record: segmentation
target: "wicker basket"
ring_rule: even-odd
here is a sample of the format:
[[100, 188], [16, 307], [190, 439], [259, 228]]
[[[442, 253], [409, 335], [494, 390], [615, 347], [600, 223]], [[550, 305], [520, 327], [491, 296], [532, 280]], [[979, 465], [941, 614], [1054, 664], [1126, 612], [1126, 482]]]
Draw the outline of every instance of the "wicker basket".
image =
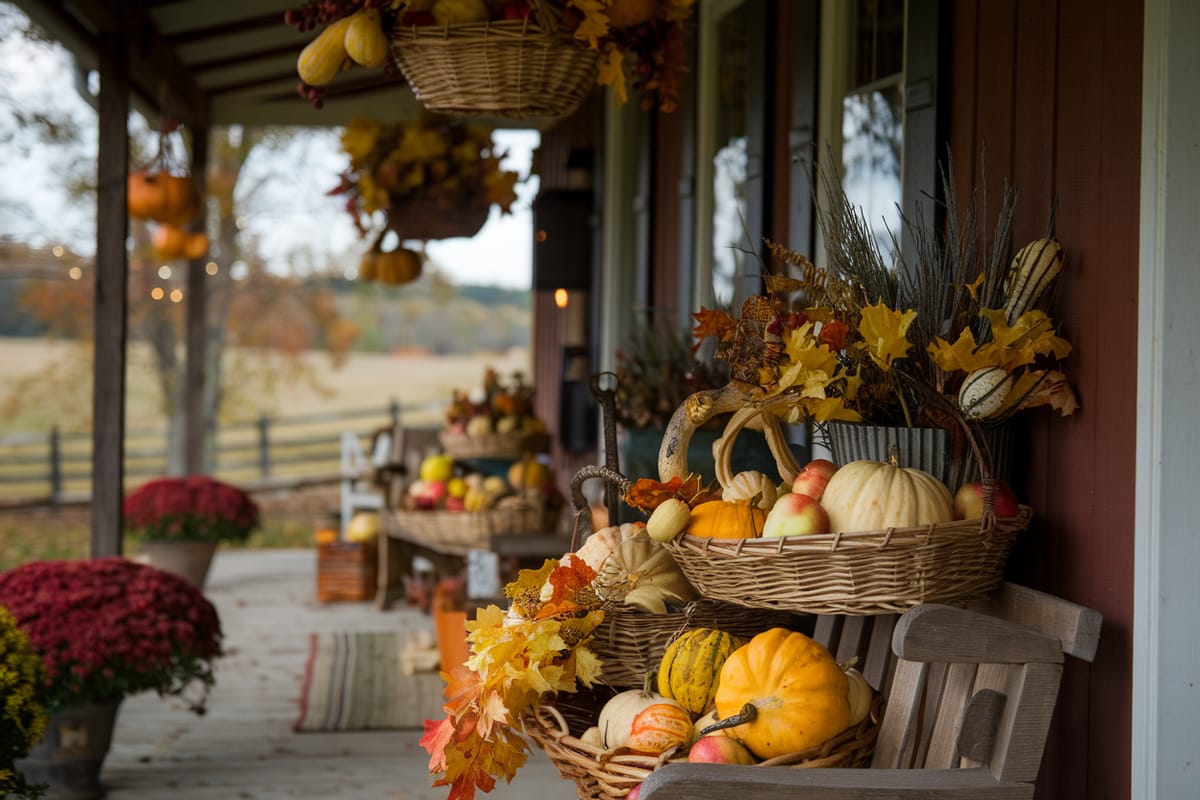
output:
[[387, 229], [395, 231], [402, 239], [414, 239], [427, 240], [453, 238], [468, 238], [477, 234], [486, 222], [490, 211], [490, 205], [485, 202], [472, 205], [461, 205], [445, 207], [429, 200], [415, 199], [404, 203], [390, 206], [387, 212]]
[[[689, 580], [703, 596], [749, 606], [813, 614], [845, 614], [866, 615], [899, 613], [925, 602], [964, 603], [984, 596], [999, 585], [1009, 553], [1018, 533], [1027, 526], [1033, 512], [1025, 506], [1015, 518], [996, 518], [993, 507], [993, 491], [984, 490], [985, 509], [982, 518], [906, 528], [776, 538], [718, 539], [681, 535], [666, 545]], [[717, 479], [725, 486], [730, 475], [728, 460], [733, 439], [750, 420], [787, 403], [789, 398], [778, 396], [747, 404], [732, 416], [715, 451]], [[986, 484], [991, 482], [989, 465], [982, 458], [970, 425], [963, 428], [979, 463]], [[680, 414], [682, 441], [686, 442], [693, 421]]]
[[[624, 798], [654, 770], [671, 761], [676, 751], [669, 751], [658, 757], [623, 752], [619, 749], [609, 752], [584, 742], [577, 738], [582, 731], [572, 731], [561, 713], [552, 705], [537, 706], [523, 717], [525, 731], [547, 754], [565, 779], [575, 782], [580, 800], [618, 800]], [[803, 768], [834, 767], [853, 768], [869, 766], [880, 725], [882, 702], [877, 693], [871, 712], [863, 722], [817, 747], [761, 762], [758, 767], [783, 767]]]
[[559, 508], [524, 506], [513, 508], [500, 508], [474, 512], [438, 510], [394, 511], [393, 515], [398, 537], [449, 555], [465, 555], [468, 551], [477, 549], [488, 550], [492, 536], [523, 534], [542, 534], [556, 530], [559, 516]]
[[666, 646], [681, 633], [696, 628], [715, 628], [746, 640], [773, 627], [790, 627], [794, 621], [791, 613], [753, 610], [740, 605], [708, 599], [701, 599], [690, 603], [680, 611], [657, 614], [627, 605], [615, 605], [605, 609], [605, 617], [589, 646], [602, 661], [602, 682], [614, 687], [637, 688], [643, 686], [645, 675], [658, 669]]
[[549, 450], [549, 435], [545, 433], [496, 433], [473, 436], [444, 430], [439, 433], [439, 439], [445, 454], [457, 459], [517, 459], [528, 453], [541, 453]]
[[525, 20], [505, 20], [447, 26], [403, 27], [397, 24], [391, 35], [391, 55], [421, 103], [429, 110], [455, 115], [548, 120], [564, 117], [576, 110], [595, 84], [599, 52], [576, 40], [563, 28], [560, 12], [544, 0], [530, 0], [532, 12]]

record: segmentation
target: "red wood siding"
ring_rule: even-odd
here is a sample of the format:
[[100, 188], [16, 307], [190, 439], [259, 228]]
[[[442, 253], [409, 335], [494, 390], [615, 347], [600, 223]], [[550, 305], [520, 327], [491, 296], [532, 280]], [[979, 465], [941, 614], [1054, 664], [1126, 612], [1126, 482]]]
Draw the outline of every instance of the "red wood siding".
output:
[[1067, 250], [1067, 266], [1058, 288], [1055, 315], [1075, 348], [1067, 367], [1082, 409], [1067, 420], [1036, 413], [1029, 426], [1029, 470], [1024, 483], [1037, 518], [1009, 564], [1013, 577], [1101, 611], [1105, 617], [1099, 654], [1092, 667], [1069, 665], [1039, 783], [1039, 798], [1128, 798], [1130, 789], [1131, 669], [1136, 398], [1135, 394], [1142, 30], [1143, 8], [1139, 0], [965, 0], [953, 4], [952, 71], [950, 78], [950, 146], [957, 165], [960, 196], [986, 167], [988, 208], [993, 217], [1006, 178], [1021, 190], [1012, 234], [1017, 245], [1044, 234], [1054, 196], [1058, 194], [1057, 235]]

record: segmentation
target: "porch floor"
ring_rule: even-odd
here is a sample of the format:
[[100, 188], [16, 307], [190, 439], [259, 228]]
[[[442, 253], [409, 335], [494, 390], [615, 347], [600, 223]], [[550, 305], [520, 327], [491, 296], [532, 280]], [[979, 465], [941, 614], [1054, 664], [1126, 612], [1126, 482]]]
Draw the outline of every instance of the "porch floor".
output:
[[[217, 663], [217, 681], [204, 716], [191, 715], [181, 701], [150, 694], [128, 698], [121, 707], [113, 744], [102, 775], [109, 800], [157, 800], [169, 796], [178, 800], [273, 800], [277, 798], [336, 798], [340, 800], [444, 800], [449, 788], [431, 788], [427, 754], [418, 745], [421, 731], [330, 733], [293, 733], [310, 633], [331, 630], [401, 630], [433, 626], [430, 617], [405, 607], [380, 612], [370, 603], [317, 603], [314, 550], [240, 551], [223, 549], [218, 552], [205, 590], [221, 615], [227, 655]], [[502, 783], [479, 800], [537, 797], [541, 800], [571, 800], [576, 797], [574, 784], [563, 780], [544, 754], [537, 749], [510, 785]]]

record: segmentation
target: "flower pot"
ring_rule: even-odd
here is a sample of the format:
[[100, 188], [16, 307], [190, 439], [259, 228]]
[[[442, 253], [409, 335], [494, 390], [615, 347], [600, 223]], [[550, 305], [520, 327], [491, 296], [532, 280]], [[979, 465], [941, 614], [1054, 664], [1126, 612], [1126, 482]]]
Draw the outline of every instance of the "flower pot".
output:
[[[963, 436], [952, 437], [946, 428], [911, 428], [900, 426], [880, 426], [831, 421], [827, 425], [833, 460], [840, 466], [855, 460], [887, 461], [894, 447], [900, 466], [918, 468], [938, 478], [954, 493], [964, 484], [980, 479], [980, 465]], [[1015, 436], [1015, 428], [1011, 424], [978, 429], [985, 452], [991, 452], [991, 476], [1011, 482]]]
[[156, 568], [179, 575], [193, 585], [199, 588], [203, 587], [217, 544], [213, 541], [188, 541], [147, 541], [139, 544], [139, 560]]
[[27, 758], [16, 761], [16, 766], [30, 784], [48, 783], [47, 800], [91, 800], [105, 796], [100, 780], [102, 766], [110, 747], [120, 700], [104, 703], [67, 707], [49, 714], [45, 735], [40, 743], [32, 749]]

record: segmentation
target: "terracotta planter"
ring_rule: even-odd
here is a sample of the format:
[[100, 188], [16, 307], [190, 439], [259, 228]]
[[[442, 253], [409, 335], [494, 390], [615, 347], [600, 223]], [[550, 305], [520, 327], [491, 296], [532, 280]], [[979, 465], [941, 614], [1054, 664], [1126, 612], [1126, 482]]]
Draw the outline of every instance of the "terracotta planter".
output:
[[217, 544], [210, 541], [147, 541], [139, 544], [139, 560], [156, 568], [179, 575], [198, 588], [203, 588]]
[[105, 796], [100, 781], [102, 766], [110, 747], [120, 700], [107, 703], [77, 706], [61, 709], [49, 715], [45, 736], [26, 758], [15, 763], [30, 784], [49, 784], [46, 800], [92, 800]]

